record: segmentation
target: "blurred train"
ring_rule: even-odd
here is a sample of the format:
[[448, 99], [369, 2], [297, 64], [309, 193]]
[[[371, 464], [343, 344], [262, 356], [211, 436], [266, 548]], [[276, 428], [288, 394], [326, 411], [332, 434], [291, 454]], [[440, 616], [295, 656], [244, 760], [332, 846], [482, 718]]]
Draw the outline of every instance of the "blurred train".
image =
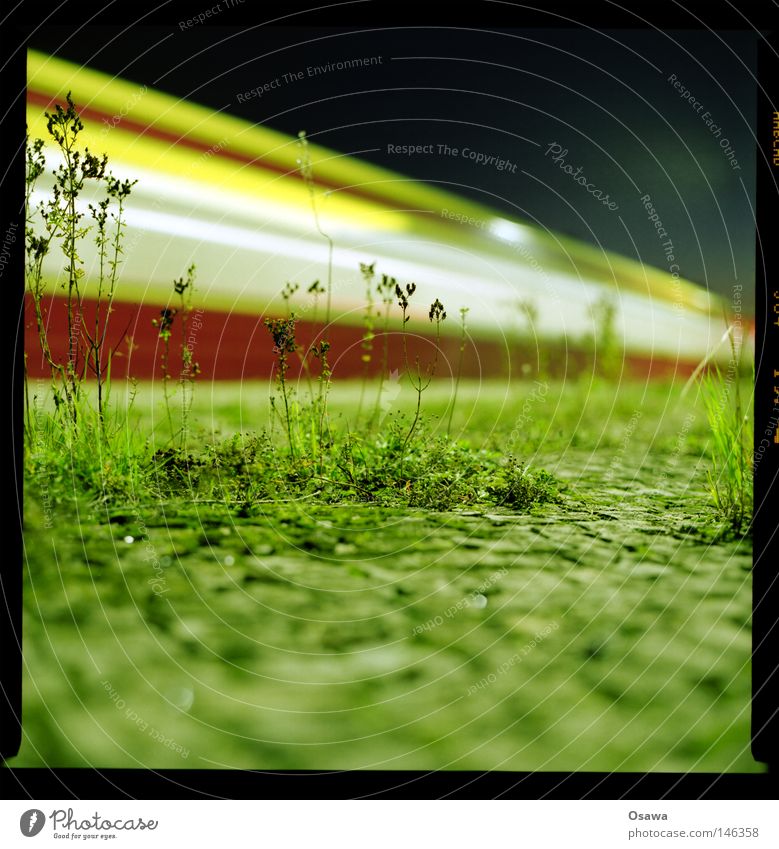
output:
[[[427, 315], [430, 303], [438, 297], [448, 310], [441, 341], [445, 375], [459, 352], [460, 308], [467, 308], [466, 375], [533, 375], [541, 364], [557, 374], [597, 367], [599, 310], [608, 302], [623, 375], [687, 374], [721, 343], [725, 325], [720, 301], [691, 282], [521, 222], [450, 193], [309, 142], [314, 184], [300, 171], [300, 140], [250, 122], [33, 51], [28, 54], [28, 123], [30, 138], [48, 139], [45, 115], [71, 91], [84, 126], [80, 139], [93, 153], [106, 153], [115, 176], [137, 180], [126, 207], [126, 234], [108, 341], [116, 350], [113, 372], [148, 379], [159, 373], [160, 339], [155, 320], [174, 302], [173, 282], [195, 263], [197, 322], [190, 325], [190, 346], [204, 378], [230, 379], [268, 377], [274, 358], [263, 318], [296, 313], [299, 341], [305, 344], [323, 332], [325, 297], [308, 294], [310, 284], [332, 278], [331, 342], [334, 374], [355, 375], [365, 368], [362, 345], [366, 286], [359, 264], [373, 264], [376, 271], [417, 286], [406, 328], [414, 350], [422, 353], [435, 337]], [[46, 259], [46, 320], [52, 349], [62, 357], [67, 346], [63, 259], [56, 250]], [[84, 319], [92, 321], [97, 253], [88, 239], [84, 251]], [[26, 347], [30, 374], [46, 375], [28, 304]], [[393, 306], [390, 341], [395, 361], [400, 337], [400, 311]], [[49, 197], [54, 182], [50, 177], [40, 179], [32, 204]], [[46, 142], [47, 170], [58, 164], [58, 151]], [[300, 286], [287, 302], [280, 293], [287, 282]]]

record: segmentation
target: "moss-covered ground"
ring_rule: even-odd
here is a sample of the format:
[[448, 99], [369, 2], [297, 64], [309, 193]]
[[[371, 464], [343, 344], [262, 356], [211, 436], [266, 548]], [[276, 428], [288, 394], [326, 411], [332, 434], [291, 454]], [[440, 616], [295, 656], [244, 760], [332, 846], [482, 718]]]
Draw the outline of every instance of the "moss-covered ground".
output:
[[[751, 548], [749, 540], [720, 537], [705, 488], [708, 442], [704, 413], [675, 383], [615, 384], [584, 380], [573, 383], [475, 383], [462, 386], [453, 430], [465, 444], [508, 452], [563, 481], [562, 500], [523, 511], [480, 505], [441, 510], [381, 506], [354, 500], [326, 504], [276, 493], [244, 517], [218, 503], [194, 503], [186, 498], [91, 507], [82, 499], [47, 502], [30, 482], [25, 507], [24, 744], [11, 765], [189, 768], [749, 771], [761, 769], [749, 755]], [[199, 386], [192, 416], [207, 434], [261, 429], [267, 421], [267, 386]], [[431, 428], [445, 421], [450, 388], [432, 385], [424, 400]], [[353, 410], [360, 388], [347, 386], [332, 393], [333, 415]], [[153, 427], [152, 392], [143, 386], [134, 406], [143, 427]], [[412, 409], [416, 398], [400, 389], [392, 406]]]

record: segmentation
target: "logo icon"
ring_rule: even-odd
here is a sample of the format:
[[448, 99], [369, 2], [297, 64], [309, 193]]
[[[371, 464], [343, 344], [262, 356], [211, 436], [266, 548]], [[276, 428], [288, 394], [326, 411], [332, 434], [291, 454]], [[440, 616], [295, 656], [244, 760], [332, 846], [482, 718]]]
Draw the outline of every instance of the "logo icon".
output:
[[20, 830], [25, 836], [32, 837], [37, 835], [42, 829], [45, 823], [45, 815], [38, 809], [30, 809], [22, 814], [20, 821]]

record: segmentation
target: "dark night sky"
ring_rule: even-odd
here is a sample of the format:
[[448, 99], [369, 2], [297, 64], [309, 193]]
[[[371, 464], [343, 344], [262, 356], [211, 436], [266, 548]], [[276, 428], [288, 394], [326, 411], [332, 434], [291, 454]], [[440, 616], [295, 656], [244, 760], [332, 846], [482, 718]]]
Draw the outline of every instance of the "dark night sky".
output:
[[[315, 141], [344, 152], [366, 151], [364, 158], [422, 180], [428, 180], [512, 214], [668, 270], [661, 242], [639, 198], [648, 192], [672, 243], [682, 275], [727, 295], [736, 280], [752, 295], [754, 280], [754, 143], [756, 36], [749, 32], [542, 30], [485, 31], [438, 27], [386, 29], [235, 28], [199, 25], [187, 29], [135, 27], [118, 36], [117, 30], [95, 29], [75, 40], [60, 28], [37, 32], [29, 45], [292, 134], [304, 128]], [[516, 173], [478, 165], [462, 156], [389, 154], [387, 144], [431, 144], [470, 149], [516, 162]], [[544, 154], [553, 140], [569, 151], [564, 159], [619, 206], [609, 210]], [[380, 65], [308, 76], [306, 67], [371, 56], [382, 56]], [[673, 73], [700, 105], [699, 111], [682, 99], [667, 78]], [[237, 95], [277, 79], [281, 85], [242, 103]], [[727, 138], [740, 170], [734, 169], [719, 142]], [[303, 70], [303, 80], [287, 82], [282, 74]], [[703, 119], [710, 112], [711, 129]]]

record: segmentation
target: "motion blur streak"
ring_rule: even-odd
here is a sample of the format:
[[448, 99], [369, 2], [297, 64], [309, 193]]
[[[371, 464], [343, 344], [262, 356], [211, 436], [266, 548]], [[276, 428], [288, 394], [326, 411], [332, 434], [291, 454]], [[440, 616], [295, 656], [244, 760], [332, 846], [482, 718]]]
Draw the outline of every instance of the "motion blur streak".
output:
[[[150, 320], [169, 302], [173, 282], [193, 261], [197, 267], [196, 306], [204, 310], [197, 354], [204, 376], [231, 378], [270, 372], [267, 334], [258, 331], [263, 316], [284, 314], [280, 291], [287, 280], [301, 283], [293, 304], [303, 337], [317, 333], [308, 284], [327, 277], [328, 244], [314, 226], [309, 187], [298, 172], [298, 140], [261, 126], [32, 51], [28, 59], [28, 120], [30, 137], [47, 138], [44, 112], [71, 92], [84, 124], [83, 141], [94, 153], [106, 153], [117, 177], [139, 180], [126, 209], [127, 231], [110, 341], [133, 340], [116, 372], [152, 377], [158, 336]], [[479, 374], [514, 372], [538, 344], [554, 348], [559, 372], [576, 368], [595, 331], [592, 307], [606, 296], [614, 300], [616, 333], [629, 369], [641, 373], [687, 372], [714, 347], [723, 334], [722, 304], [701, 287], [626, 258], [603, 252], [527, 222], [512, 221], [488, 208], [312, 143], [309, 147], [322, 228], [334, 239], [332, 313], [345, 351], [337, 366], [342, 375], [358, 373], [364, 286], [358, 263], [376, 263], [376, 271], [418, 285], [408, 330], [429, 341], [428, 304], [440, 297], [453, 317], [465, 306]], [[50, 293], [48, 322], [55, 352], [63, 344], [65, 313], [57, 285], [64, 263], [52, 252], [44, 269]], [[45, 374], [34, 333], [27, 333], [30, 374]], [[520, 302], [531, 302], [537, 311], [532, 334], [523, 340]], [[90, 311], [90, 282], [98, 259], [94, 250], [84, 252], [86, 311]], [[444, 324], [444, 346], [456, 351], [457, 320]], [[42, 179], [34, 202], [43, 199], [53, 184]], [[57, 165], [57, 152], [46, 146], [48, 169]]]

